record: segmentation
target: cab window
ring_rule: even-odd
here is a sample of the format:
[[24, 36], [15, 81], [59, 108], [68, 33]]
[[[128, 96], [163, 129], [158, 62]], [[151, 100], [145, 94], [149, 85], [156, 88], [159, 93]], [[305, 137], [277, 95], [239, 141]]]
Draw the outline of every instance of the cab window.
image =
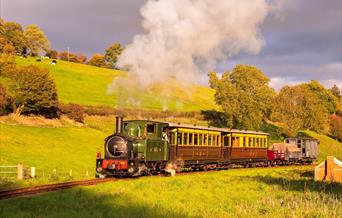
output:
[[147, 124], [146, 129], [147, 133], [149, 133], [154, 134], [156, 129], [156, 125], [154, 124]]

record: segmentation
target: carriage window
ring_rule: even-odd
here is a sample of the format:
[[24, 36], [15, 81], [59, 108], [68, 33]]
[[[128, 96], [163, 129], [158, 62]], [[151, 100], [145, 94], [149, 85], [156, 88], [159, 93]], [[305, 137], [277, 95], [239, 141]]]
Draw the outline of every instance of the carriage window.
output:
[[205, 146], [209, 144], [207, 144], [208, 140], [208, 135], [206, 134], [204, 134], [203, 142], [203, 146], [204, 144]]
[[243, 146], [246, 147], [246, 137], [243, 137]]
[[155, 133], [155, 126], [157, 125], [153, 124], [147, 124], [146, 129], [147, 133]]
[[215, 136], [217, 137], [217, 145], [220, 146], [221, 146], [221, 136], [219, 135]]
[[212, 144], [212, 135], [210, 134], [208, 134], [208, 145], [211, 146]]
[[196, 132], [194, 135], [194, 145], [198, 145], [198, 135]]
[[182, 133], [177, 133], [177, 137], [178, 145], [181, 145], [182, 143]]
[[226, 136], [224, 136], [223, 139], [223, 145], [225, 146], [229, 146], [229, 138]]
[[199, 134], [199, 145], [202, 146], [203, 144], [203, 134]]
[[193, 145], [193, 139], [192, 141], [193, 137], [193, 133], [189, 133], [188, 136], [189, 134], [189, 143], [187, 144], [192, 145]]
[[186, 145], [188, 144], [188, 133], [183, 133], [183, 143], [181, 144]]
[[249, 147], [252, 147], [252, 138], [250, 136], [248, 142], [249, 140]]

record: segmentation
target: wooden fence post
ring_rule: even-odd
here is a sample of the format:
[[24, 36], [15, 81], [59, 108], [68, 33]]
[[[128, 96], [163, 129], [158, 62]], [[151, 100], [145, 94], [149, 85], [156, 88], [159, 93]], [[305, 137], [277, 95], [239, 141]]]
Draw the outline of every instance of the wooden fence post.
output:
[[36, 174], [36, 168], [35, 167], [31, 167], [30, 172], [30, 176], [31, 178], [35, 178]]
[[19, 163], [17, 169], [18, 167], [17, 179], [19, 180], [23, 180], [24, 178], [24, 168], [22, 163]]

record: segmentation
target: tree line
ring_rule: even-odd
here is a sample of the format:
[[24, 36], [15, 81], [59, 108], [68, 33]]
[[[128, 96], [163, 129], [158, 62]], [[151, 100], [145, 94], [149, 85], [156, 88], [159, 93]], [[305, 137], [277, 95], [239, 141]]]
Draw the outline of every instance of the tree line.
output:
[[6, 22], [0, 18], [0, 53], [2, 53], [5, 47], [11, 46], [14, 50], [17, 55], [25, 56], [34, 56], [43, 55], [53, 59], [58, 59], [71, 62], [87, 64], [100, 67], [110, 68], [112, 69], [117, 68], [116, 64], [118, 57], [122, 52], [124, 48], [118, 43], [114, 43], [110, 45], [105, 49], [104, 54], [100, 54], [96, 53], [88, 60], [87, 56], [81, 53], [76, 53], [65, 51], [59, 52], [51, 48], [51, 44], [48, 38], [42, 29], [37, 25], [32, 24], [24, 28], [18, 23], [14, 22]]
[[209, 73], [209, 82], [211, 87], [216, 90], [215, 99], [216, 103], [221, 107], [223, 114], [224, 125], [231, 128], [246, 129], [259, 129], [267, 122], [272, 122], [281, 128], [283, 134], [289, 136], [295, 136], [299, 130], [310, 130], [331, 135], [342, 140], [342, 97], [339, 89], [335, 84], [331, 89], [327, 89], [316, 80], [293, 86], [283, 86], [277, 94], [269, 85], [269, 80], [262, 71], [253, 66], [243, 65], [237, 65], [232, 71], [224, 72], [220, 79], [216, 72]]

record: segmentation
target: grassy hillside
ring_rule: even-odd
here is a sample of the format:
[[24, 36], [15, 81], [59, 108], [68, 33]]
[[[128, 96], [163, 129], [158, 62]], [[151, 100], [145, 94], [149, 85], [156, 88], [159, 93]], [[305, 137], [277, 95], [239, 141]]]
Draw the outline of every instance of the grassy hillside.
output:
[[320, 141], [319, 148], [319, 161], [320, 161], [324, 160], [327, 156], [332, 155], [336, 156], [339, 160], [342, 160], [342, 143], [338, 142], [338, 141], [331, 138], [325, 135], [323, 135], [316, 133], [312, 131], [304, 131], [307, 135], [317, 139]]
[[[31, 183], [41, 183], [58, 181], [72, 179], [82, 179], [86, 178], [86, 170], [91, 178], [94, 174], [94, 164], [96, 152], [99, 150], [103, 152], [103, 139], [114, 131], [115, 117], [111, 116], [104, 117], [98, 116], [92, 116], [85, 119], [86, 125], [79, 126], [69, 123], [62, 118], [61, 120], [55, 120], [40, 124], [35, 118], [22, 118], [18, 121], [9, 118], [5, 119], [4, 117], [0, 119], [0, 136], [1, 140], [0, 153], [0, 165], [12, 165], [21, 162], [27, 167], [34, 166], [37, 168], [38, 179], [24, 181], [22, 185], [28, 185]], [[320, 141], [319, 150], [319, 161], [323, 160], [327, 155], [334, 155], [342, 160], [342, 144], [326, 136], [317, 134], [313, 132], [305, 132]], [[52, 178], [54, 168], [58, 170], [58, 178]], [[69, 178], [69, 169], [73, 170], [73, 178]]]
[[[203, 86], [194, 85], [185, 89], [177, 82], [173, 81], [169, 81], [164, 84], [155, 85], [147, 90], [142, 90], [138, 87], [130, 87], [123, 89], [114, 89], [114, 93], [110, 94], [109, 87], [115, 79], [127, 76], [127, 72], [96, 67], [87, 65], [68, 62], [58, 60], [57, 65], [53, 66], [49, 64], [51, 60], [42, 60], [42, 62], [38, 62], [33, 58], [17, 58], [18, 65], [26, 65], [31, 64], [45, 67], [49, 69], [56, 83], [59, 96], [61, 102], [66, 103], [71, 102], [86, 105], [104, 105], [112, 107], [129, 108], [137, 107], [141, 109], [151, 109], [177, 111], [196, 111], [216, 108], [213, 98], [214, 94], [214, 90]], [[165, 91], [163, 87], [168, 87]]]
[[81, 187], [43, 194], [38, 196], [12, 199], [1, 201], [0, 217], [136, 217], [175, 217], [179, 218], [186, 217], [297, 217], [342, 217], [342, 185], [317, 182], [312, 181], [312, 167], [291, 167], [247, 169], [221, 171], [215, 171], [203, 173], [180, 175], [173, 177], [144, 177], [132, 180], [124, 180], [102, 184], [90, 187]]

